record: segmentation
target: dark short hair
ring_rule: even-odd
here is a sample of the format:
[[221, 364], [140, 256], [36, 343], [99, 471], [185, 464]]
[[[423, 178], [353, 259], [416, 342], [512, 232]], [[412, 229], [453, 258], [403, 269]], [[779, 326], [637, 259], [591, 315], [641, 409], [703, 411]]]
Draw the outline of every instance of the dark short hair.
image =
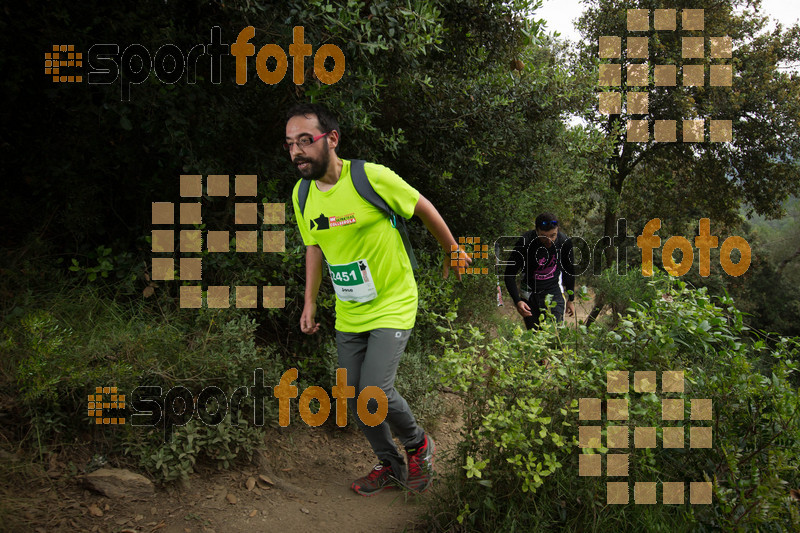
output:
[[555, 221], [557, 222], [557, 219], [555, 215], [549, 212], [544, 212], [537, 216], [535, 220], [535, 225], [536, 229], [540, 229], [544, 231], [548, 231], [554, 227], [550, 224]]
[[[341, 139], [341, 133], [339, 127], [338, 121], [332, 112], [328, 108], [323, 105], [319, 104], [302, 103], [294, 105], [287, 113], [286, 118], [286, 124], [292, 118], [296, 116], [303, 116], [309, 119], [309, 115], [315, 115], [322, 131], [325, 132], [336, 131]], [[339, 148], [338, 144], [334, 151], [338, 154]]]

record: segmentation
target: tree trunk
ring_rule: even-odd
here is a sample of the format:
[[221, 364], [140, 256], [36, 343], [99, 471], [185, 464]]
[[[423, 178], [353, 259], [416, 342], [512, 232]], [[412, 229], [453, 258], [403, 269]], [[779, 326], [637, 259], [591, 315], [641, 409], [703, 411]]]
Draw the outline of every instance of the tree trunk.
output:
[[[611, 268], [613, 261], [614, 263], [615, 255], [613, 245], [613, 238], [615, 234], [615, 220], [616, 210], [612, 207], [611, 202], [606, 202], [606, 206], [604, 220], [604, 244], [609, 244], [605, 248], [604, 252], [605, 262], [604, 260], [603, 270]], [[616, 200], [612, 203], [616, 204]]]
[[596, 300], [593, 308], [589, 314], [588, 314], [584, 324], [589, 327], [597, 318], [605, 306], [604, 299], [599, 295]]

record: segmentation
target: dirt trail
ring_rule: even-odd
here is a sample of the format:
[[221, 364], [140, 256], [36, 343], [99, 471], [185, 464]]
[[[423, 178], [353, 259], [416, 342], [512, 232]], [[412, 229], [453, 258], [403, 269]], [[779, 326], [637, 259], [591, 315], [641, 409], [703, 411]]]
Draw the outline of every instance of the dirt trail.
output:
[[[425, 530], [421, 519], [429, 493], [420, 496], [397, 490], [388, 490], [369, 498], [359, 496], [349, 488], [353, 480], [369, 472], [377, 461], [362, 434], [353, 428], [340, 429], [335, 427], [313, 428], [300, 424], [285, 429], [268, 431], [267, 449], [250, 464], [231, 471], [202, 470], [192, 475], [187, 483], [157, 488], [153, 501], [135, 502], [113, 500], [81, 488], [76, 477], [69, 477], [63, 467], [66, 457], [53, 461], [55, 468], [31, 479], [22, 498], [16, 498], [13, 487], [4, 487], [3, 503], [24, 509], [16, 524], [0, 524], [0, 531], [67, 531], [165, 533], [264, 531], [269, 532], [392, 532]], [[448, 466], [447, 457], [457, 443], [460, 425], [460, 412], [451, 407], [451, 412], [430, 433], [436, 441], [436, 467], [439, 472]], [[461, 405], [456, 396], [444, 393], [446, 405]], [[248, 478], [259, 480], [252, 489], [248, 489]], [[260, 480], [259, 474], [267, 476], [272, 486]]]
[[[567, 326], [575, 327], [577, 317], [577, 325], [582, 324], [591, 311], [594, 305], [594, 295], [593, 291], [589, 290], [590, 300], [583, 301], [576, 297], [574, 303], [576, 316], [570, 317], [565, 315], [565, 322]], [[498, 308], [500, 315], [511, 320], [516, 321], [524, 328], [523, 318], [516, 311], [513, 301], [503, 287], [504, 305]], [[607, 309], [603, 314], [608, 313]]]

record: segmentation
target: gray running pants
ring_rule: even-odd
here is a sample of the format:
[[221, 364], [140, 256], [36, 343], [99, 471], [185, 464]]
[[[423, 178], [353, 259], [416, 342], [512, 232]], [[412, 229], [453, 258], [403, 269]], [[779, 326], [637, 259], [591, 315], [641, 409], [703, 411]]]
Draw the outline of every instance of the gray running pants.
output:
[[[351, 333], [336, 331], [336, 338], [339, 368], [347, 369], [347, 385], [355, 387], [356, 397], [348, 399], [348, 409], [354, 413], [357, 423], [371, 445], [379, 460], [386, 460], [392, 465], [395, 475], [404, 482], [407, 474], [403, 458], [392, 439], [392, 431], [396, 435], [403, 445], [409, 447], [418, 443], [424, 437], [424, 432], [417, 423], [406, 401], [394, 388], [396, 371], [412, 330], [404, 330], [388, 328], [379, 328], [368, 332], [358, 333]], [[388, 412], [385, 421], [375, 427], [368, 426], [361, 421], [357, 414], [357, 396], [366, 386], [377, 386], [383, 390], [388, 400]], [[369, 411], [374, 413], [378, 403], [373, 399], [368, 402]]]

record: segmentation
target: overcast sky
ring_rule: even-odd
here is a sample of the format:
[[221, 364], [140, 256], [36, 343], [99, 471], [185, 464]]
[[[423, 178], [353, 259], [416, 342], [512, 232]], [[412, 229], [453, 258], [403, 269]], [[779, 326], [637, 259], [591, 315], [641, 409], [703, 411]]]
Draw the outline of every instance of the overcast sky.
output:
[[[584, 10], [584, 5], [578, 0], [545, 0], [542, 8], [535, 12], [534, 17], [544, 19], [547, 23], [547, 33], [557, 31], [565, 38], [575, 41], [579, 40], [579, 35], [574, 26], [574, 22]], [[772, 19], [780, 21], [785, 27], [800, 20], [800, 0], [762, 0], [762, 10]]]

